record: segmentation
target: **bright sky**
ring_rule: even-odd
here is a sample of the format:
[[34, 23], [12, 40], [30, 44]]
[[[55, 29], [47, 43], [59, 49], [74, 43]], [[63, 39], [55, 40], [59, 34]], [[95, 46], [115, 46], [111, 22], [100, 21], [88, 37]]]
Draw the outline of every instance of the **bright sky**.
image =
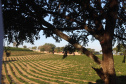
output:
[[[19, 47], [23, 47], [25, 45], [28, 47], [38, 46], [37, 47], [45, 44], [46, 43], [51, 43], [55, 45], [57, 46], [55, 47], [63, 47], [68, 44], [68, 42], [64, 40], [63, 40], [59, 43], [58, 43], [51, 37], [46, 38], [46, 37], [42, 35], [42, 32], [40, 32], [40, 39], [35, 41], [34, 44], [35, 45], [28, 43], [24, 43], [23, 45], [19, 45]], [[96, 50], [94, 51], [100, 51], [101, 49], [101, 47], [98, 41], [95, 41], [91, 42], [91, 41], [87, 44], [89, 45], [85, 47], [87, 48], [91, 48]], [[13, 44], [8, 45], [11, 46], [13, 46]], [[7, 46], [7, 43], [4, 44]]]
[[[29, 47], [33, 46], [37, 46], [44, 45], [46, 43], [51, 43], [56, 45], [56, 47], [62, 47], [68, 44], [68, 42], [64, 40], [63, 40], [59, 43], [55, 41], [52, 37], [46, 38], [44, 37], [46, 36], [42, 36], [42, 34], [41, 35], [41, 38], [39, 40], [35, 41], [35, 43], [34, 44], [36, 45], [31, 45], [30, 43], [24, 43], [24, 45], [27, 45]], [[101, 48], [98, 41], [93, 41], [95, 42], [89, 42], [87, 48], [91, 48], [97, 50], [95, 51], [100, 51], [101, 49]], [[43, 33], [41, 32], [39, 32], [41, 33]]]

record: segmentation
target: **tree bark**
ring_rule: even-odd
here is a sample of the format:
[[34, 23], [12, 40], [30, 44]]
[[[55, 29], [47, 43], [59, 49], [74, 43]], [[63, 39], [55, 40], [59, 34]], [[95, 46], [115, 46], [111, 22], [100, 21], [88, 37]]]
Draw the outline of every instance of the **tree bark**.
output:
[[68, 50], [64, 51], [63, 59], [67, 57], [67, 51]]
[[102, 68], [98, 69], [93, 68], [97, 73], [101, 79], [106, 83], [104, 84], [116, 84], [116, 76], [114, 66], [114, 62], [112, 50], [112, 40], [113, 36], [109, 33], [105, 33], [103, 37], [103, 40], [100, 42], [101, 44], [103, 54], [103, 58], [102, 61], [96, 56], [83, 47], [71, 38], [59, 31], [60, 30], [55, 29], [54, 33], [60, 37], [67, 41], [71, 44], [77, 49], [92, 59], [98, 64], [102, 66], [100, 67]]
[[104, 78], [105, 84], [115, 84], [116, 83], [115, 80], [116, 76], [114, 67], [114, 63], [113, 56], [111, 52], [111, 51], [108, 53], [103, 53], [103, 57], [102, 66], [105, 79]]
[[105, 34], [107, 35], [104, 37], [104, 40], [101, 44], [103, 55], [102, 62], [102, 66], [101, 64], [103, 71], [104, 77], [103, 82], [104, 80], [105, 84], [116, 84], [116, 76], [114, 66], [114, 62], [112, 50], [112, 39], [110, 35], [109, 34]]
[[125, 54], [122, 62], [123, 63], [125, 63]]

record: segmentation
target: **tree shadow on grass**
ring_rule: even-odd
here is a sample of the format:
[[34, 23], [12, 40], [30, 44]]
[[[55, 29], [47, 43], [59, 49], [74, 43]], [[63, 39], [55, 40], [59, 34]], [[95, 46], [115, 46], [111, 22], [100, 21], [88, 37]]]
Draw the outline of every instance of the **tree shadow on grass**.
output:
[[[116, 80], [117, 84], [126, 84], [126, 76], [122, 76], [124, 75], [120, 76], [117, 76]], [[104, 83], [101, 79], [97, 79], [99, 80], [96, 80], [96, 84], [104, 84]], [[89, 82], [88, 84], [95, 84], [90, 82]]]
[[7, 57], [6, 59], [1, 61], [4, 63], [11, 62], [16, 61], [18, 60], [12, 59], [7, 60]]

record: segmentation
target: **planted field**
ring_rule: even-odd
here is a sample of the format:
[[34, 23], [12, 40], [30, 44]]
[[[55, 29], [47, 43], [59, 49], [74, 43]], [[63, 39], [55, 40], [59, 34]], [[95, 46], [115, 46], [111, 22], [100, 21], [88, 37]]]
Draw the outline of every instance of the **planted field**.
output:
[[[18, 56], [5, 57], [3, 58], [2, 71], [2, 83], [10, 84], [93, 84], [97, 82], [97, 83], [101, 84], [102, 82], [95, 72], [91, 67], [98, 67], [94, 62], [87, 57], [83, 55], [77, 56], [69, 56], [65, 59], [62, 59], [62, 56], [50, 54], [36, 54], [36, 55]], [[123, 84], [126, 82], [125, 78], [126, 74], [126, 67], [125, 69], [126, 64], [124, 63], [122, 63], [123, 57], [121, 56], [115, 56], [115, 66], [117, 74], [117, 76], [119, 84]]]
[[25, 48], [21, 48], [9, 47], [10, 48], [6, 47], [5, 47], [4, 51], [3, 56], [6, 57], [6, 55], [5, 51], [7, 50], [10, 54], [10, 56], [20, 56], [33, 55], [40, 54], [42, 53], [35, 52], [29, 49]]

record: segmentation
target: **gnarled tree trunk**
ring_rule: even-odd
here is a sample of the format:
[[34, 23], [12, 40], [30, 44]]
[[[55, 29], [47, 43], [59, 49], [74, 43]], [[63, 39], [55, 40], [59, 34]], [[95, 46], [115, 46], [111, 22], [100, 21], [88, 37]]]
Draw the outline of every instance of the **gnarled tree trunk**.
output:
[[101, 79], [106, 83], [104, 84], [116, 84], [116, 76], [114, 66], [114, 62], [112, 50], [112, 40], [108, 39], [108, 42], [107, 40], [103, 42], [105, 43], [101, 43], [102, 50], [103, 54], [102, 60], [101, 67], [100, 69], [93, 68], [97, 73]]
[[116, 84], [116, 76], [114, 66], [114, 61], [112, 51], [112, 46], [111, 45], [113, 44], [110, 43], [106, 43], [108, 44], [103, 44], [102, 47], [103, 54], [102, 65], [101, 64], [102, 68], [104, 76], [103, 82], [104, 80], [105, 84]]
[[85, 48], [80, 45], [81, 44], [75, 43], [77, 42], [72, 40], [74, 39], [72, 39], [66, 35], [61, 32], [57, 30], [55, 30], [55, 33], [62, 38], [70, 43], [77, 49], [92, 59], [98, 64], [102, 66], [100, 67], [102, 68], [98, 69], [93, 68], [97, 73], [101, 79], [106, 83], [104, 84], [116, 84], [116, 76], [114, 67], [114, 63], [112, 51], [112, 38], [113, 38], [111, 34], [110, 33], [106, 34], [106, 33], [104, 34], [103, 39], [101, 42], [102, 51], [103, 53], [103, 57], [102, 61], [96, 56], [89, 51]]

